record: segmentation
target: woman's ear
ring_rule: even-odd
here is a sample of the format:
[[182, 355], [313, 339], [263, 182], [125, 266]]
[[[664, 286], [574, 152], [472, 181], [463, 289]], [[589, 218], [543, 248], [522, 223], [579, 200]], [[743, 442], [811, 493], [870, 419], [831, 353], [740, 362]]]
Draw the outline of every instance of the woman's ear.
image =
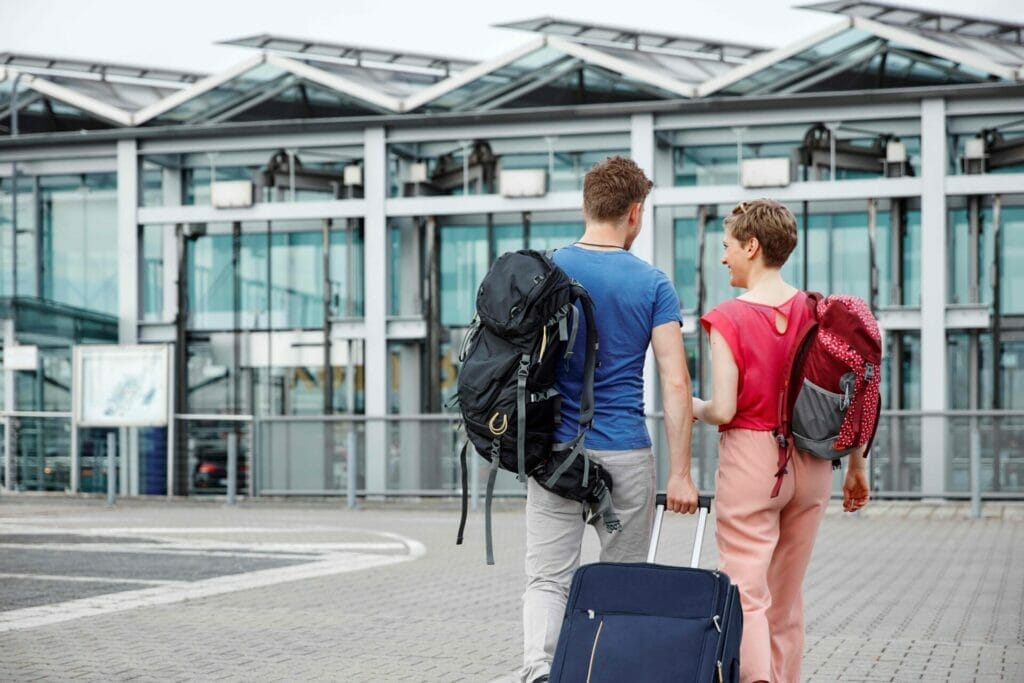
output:
[[760, 250], [760, 245], [759, 240], [755, 237], [751, 237], [744, 246], [744, 250], [748, 258], [752, 259], [756, 257]]

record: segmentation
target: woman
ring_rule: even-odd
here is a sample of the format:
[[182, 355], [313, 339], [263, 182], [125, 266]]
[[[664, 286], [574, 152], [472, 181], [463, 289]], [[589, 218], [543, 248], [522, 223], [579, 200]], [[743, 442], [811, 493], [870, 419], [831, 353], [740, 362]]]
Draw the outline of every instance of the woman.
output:
[[[694, 418], [720, 427], [719, 468], [716, 477], [717, 542], [720, 568], [738, 585], [745, 617], [740, 659], [742, 683], [758, 681], [799, 682], [804, 643], [802, 584], [820, 522], [829, 499], [832, 477], [831, 462], [792, 449], [782, 453], [772, 433], [778, 422], [778, 398], [787, 359], [795, 343], [797, 331], [810, 315], [804, 293], [783, 280], [780, 270], [798, 242], [795, 216], [779, 202], [763, 199], [738, 204], [724, 221], [725, 233], [723, 263], [730, 270], [730, 285], [748, 290], [740, 296], [721, 304], [700, 319], [709, 336], [712, 360], [712, 399], [694, 398]], [[851, 511], [864, 507], [869, 497], [863, 450], [850, 454], [844, 485], [844, 510]], [[777, 475], [782, 477], [781, 486], [773, 497]]]

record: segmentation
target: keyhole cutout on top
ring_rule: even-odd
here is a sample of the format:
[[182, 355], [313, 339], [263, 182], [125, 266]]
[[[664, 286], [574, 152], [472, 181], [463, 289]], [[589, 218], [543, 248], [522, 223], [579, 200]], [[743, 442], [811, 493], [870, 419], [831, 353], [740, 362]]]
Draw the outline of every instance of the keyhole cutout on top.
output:
[[785, 334], [788, 328], [788, 319], [779, 309], [774, 309], [775, 317], [775, 325], [776, 331], [780, 334]]

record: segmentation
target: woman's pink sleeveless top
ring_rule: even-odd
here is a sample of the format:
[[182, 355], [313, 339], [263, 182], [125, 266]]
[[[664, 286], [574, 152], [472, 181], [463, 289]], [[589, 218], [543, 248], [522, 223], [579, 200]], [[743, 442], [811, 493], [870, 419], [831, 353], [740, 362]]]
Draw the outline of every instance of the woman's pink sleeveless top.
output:
[[[799, 291], [779, 306], [754, 303], [735, 298], [722, 303], [701, 318], [701, 323], [709, 335], [712, 327], [718, 330], [729, 346], [739, 372], [736, 413], [731, 423], [719, 426], [719, 432], [736, 427], [762, 431], [771, 430], [778, 426], [778, 402], [786, 366], [795, 344], [798, 331], [810, 315], [806, 303], [806, 293]], [[776, 311], [786, 319], [785, 332], [779, 332], [776, 326]]]

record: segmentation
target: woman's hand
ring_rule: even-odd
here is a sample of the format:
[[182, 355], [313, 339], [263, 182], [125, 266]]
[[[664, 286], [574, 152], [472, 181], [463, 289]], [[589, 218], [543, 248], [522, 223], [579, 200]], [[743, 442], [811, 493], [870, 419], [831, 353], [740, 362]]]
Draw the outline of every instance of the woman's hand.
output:
[[860, 509], [869, 502], [870, 496], [866, 470], [862, 460], [858, 465], [852, 458], [860, 458], [855, 452], [849, 456], [851, 460], [846, 473], [843, 488], [843, 506], [845, 511], [852, 512]]
[[692, 397], [693, 415], [693, 421], [704, 421], [704, 411], [707, 402], [699, 397]]

